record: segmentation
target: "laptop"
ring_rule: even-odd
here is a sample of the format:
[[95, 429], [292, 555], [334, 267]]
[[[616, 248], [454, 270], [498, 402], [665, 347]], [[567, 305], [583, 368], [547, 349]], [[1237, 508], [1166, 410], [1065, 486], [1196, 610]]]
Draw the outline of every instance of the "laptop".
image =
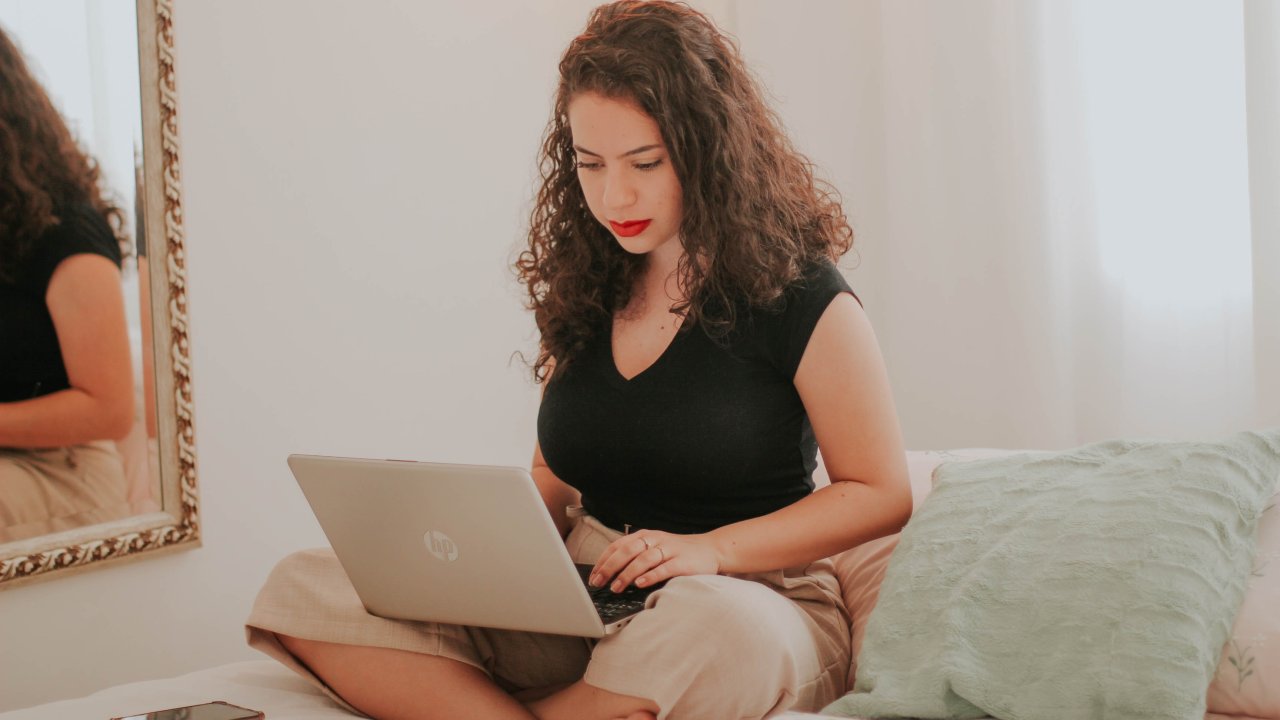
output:
[[523, 468], [346, 458], [295, 454], [288, 457], [289, 466], [367, 612], [383, 617], [598, 638], [619, 631], [644, 608], [645, 598], [660, 587], [630, 588], [618, 594], [586, 584], [591, 565], [574, 565], [529, 472]]

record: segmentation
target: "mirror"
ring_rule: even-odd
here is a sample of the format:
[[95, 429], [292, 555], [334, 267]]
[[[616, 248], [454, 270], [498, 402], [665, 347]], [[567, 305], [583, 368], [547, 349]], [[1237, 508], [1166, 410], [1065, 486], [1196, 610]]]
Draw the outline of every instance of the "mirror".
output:
[[185, 282], [186, 277], [177, 124], [171, 0], [21, 0], [0, 0], [0, 25], [17, 46], [83, 150], [97, 161], [103, 198], [122, 211], [118, 230], [123, 253], [121, 279], [133, 377], [133, 417], [126, 437], [88, 440], [66, 447], [0, 447], [0, 478], [8, 471], [11, 481], [0, 489], [0, 589], [199, 545], [199, 531]]

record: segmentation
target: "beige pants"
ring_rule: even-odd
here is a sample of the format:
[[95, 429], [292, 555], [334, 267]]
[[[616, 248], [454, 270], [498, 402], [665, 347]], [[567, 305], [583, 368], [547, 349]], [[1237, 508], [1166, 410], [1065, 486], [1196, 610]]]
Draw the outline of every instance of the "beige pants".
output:
[[0, 448], [0, 544], [124, 518], [134, 514], [128, 498], [128, 488], [121, 459], [111, 441], [96, 441], [79, 445], [48, 449]]
[[[357, 713], [281, 645], [275, 633], [313, 640], [414, 651], [455, 659], [483, 670], [507, 691], [585, 680], [588, 684], [611, 692], [655, 700], [662, 718], [737, 719], [765, 717], [788, 709], [815, 710], [842, 696], [849, 663], [849, 622], [829, 559], [802, 568], [739, 576], [699, 576], [675, 578], [648, 598], [648, 608], [621, 631], [598, 641], [574, 637], [423, 622], [389, 620], [367, 614], [330, 549], [304, 551], [288, 556], [277, 565], [259, 594], [246, 625], [248, 642], [312, 681], [344, 708]], [[565, 543], [575, 562], [590, 563], [620, 534], [586, 515], [578, 519]]]

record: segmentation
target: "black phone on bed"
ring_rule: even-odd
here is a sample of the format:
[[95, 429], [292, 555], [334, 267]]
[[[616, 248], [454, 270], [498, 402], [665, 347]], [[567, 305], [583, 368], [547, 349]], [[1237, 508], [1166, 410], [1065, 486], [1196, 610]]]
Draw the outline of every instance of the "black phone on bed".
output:
[[201, 704], [148, 712], [114, 718], [111, 720], [262, 720], [265, 716], [263, 712], [249, 709], [222, 701], [214, 701]]

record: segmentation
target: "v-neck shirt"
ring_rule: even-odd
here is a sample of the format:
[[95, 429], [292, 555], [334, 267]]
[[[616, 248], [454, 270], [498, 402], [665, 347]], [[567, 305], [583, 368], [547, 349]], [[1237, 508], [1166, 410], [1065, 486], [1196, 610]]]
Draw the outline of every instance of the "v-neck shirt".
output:
[[817, 321], [838, 293], [853, 291], [834, 265], [822, 262], [785, 291], [775, 307], [739, 311], [734, 331], [726, 338], [712, 338], [698, 323], [681, 329], [652, 364], [628, 380], [618, 370], [614, 359], [611, 328], [605, 326], [570, 364], [557, 371], [545, 389], [538, 417], [538, 438], [544, 459], [558, 478], [581, 491], [584, 510], [616, 530], [647, 528], [682, 533], [702, 532], [783, 508], [812, 492], [817, 443], [793, 379]]

